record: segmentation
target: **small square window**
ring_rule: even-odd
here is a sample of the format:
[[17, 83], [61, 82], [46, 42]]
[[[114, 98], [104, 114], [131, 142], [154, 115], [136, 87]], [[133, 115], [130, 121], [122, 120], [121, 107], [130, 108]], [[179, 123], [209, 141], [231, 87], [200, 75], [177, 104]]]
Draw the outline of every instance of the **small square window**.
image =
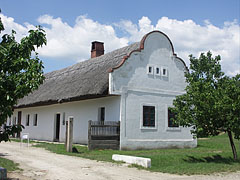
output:
[[166, 67], [162, 67], [161, 70], [161, 75], [165, 77], [169, 76], [168, 75], [168, 69]]
[[152, 67], [151, 66], [147, 67], [150, 69], [148, 69], [150, 74], [151, 72], [152, 74]]
[[166, 73], [166, 69], [164, 67], [163, 71], [163, 75], [164, 75], [168, 74]]
[[155, 67], [155, 75], [161, 76], [160, 75], [160, 68], [159, 67]]
[[153, 66], [147, 66], [147, 74], [153, 74], [154, 72], [153, 73], [154, 69]]
[[30, 116], [30, 114], [27, 114], [26, 117], [26, 126], [29, 126]]
[[37, 117], [38, 118], [37, 114], [34, 114], [33, 125], [33, 126], [37, 126], [37, 119], [38, 121]]

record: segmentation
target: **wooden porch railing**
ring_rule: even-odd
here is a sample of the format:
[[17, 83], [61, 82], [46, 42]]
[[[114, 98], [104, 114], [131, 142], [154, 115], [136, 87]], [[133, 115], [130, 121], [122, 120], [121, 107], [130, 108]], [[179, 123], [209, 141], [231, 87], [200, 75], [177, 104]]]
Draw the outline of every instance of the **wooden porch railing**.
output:
[[98, 149], [119, 149], [120, 141], [120, 122], [118, 121], [91, 121], [91, 119], [88, 123], [88, 146], [89, 150]]

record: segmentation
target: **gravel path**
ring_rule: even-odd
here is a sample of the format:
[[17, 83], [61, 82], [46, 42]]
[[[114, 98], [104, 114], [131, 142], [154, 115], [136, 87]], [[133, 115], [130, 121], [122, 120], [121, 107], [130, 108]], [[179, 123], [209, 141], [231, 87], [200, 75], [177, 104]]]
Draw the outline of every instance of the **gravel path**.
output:
[[163, 173], [156, 173], [150, 172], [143, 170], [139, 170], [135, 168], [130, 168], [125, 164], [121, 165], [112, 163], [104, 162], [99, 162], [82, 158], [55, 154], [45, 150], [41, 148], [29, 147], [20, 147], [20, 143], [12, 142], [2, 142], [0, 145], [0, 149], [1, 155], [19, 164], [23, 171], [19, 172], [9, 173], [8, 177], [14, 178], [18, 178], [21, 180], [28, 180], [32, 179], [41, 180], [45, 179], [52, 180], [58, 179], [61, 180], [207, 180], [205, 179], [212, 180], [236, 180], [240, 179], [240, 172], [228, 174], [220, 174], [208, 176], [184, 176], [174, 175]]

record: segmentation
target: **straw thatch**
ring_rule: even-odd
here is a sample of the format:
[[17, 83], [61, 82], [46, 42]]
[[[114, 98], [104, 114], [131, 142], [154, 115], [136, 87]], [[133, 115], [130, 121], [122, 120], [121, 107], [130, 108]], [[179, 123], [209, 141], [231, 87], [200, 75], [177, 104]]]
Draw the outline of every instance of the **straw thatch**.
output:
[[66, 68], [45, 74], [46, 79], [42, 85], [36, 90], [24, 98], [20, 99], [16, 107], [17, 108], [36, 106], [44, 105], [53, 104], [72, 101], [101, 97], [108, 95], [109, 79], [109, 75], [108, 70], [118, 65], [124, 57], [132, 51], [138, 49], [140, 45], [138, 42], [133, 44], [111, 52], [101, 56], [87, 60]]

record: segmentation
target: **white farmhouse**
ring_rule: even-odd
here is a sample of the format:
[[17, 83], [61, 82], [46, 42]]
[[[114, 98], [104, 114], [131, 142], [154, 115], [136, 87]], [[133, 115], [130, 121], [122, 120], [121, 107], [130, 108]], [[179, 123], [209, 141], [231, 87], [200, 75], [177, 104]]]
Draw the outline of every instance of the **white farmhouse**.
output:
[[111, 52], [104, 55], [104, 50], [103, 43], [97, 42], [92, 43], [91, 59], [63, 69], [47, 73], [45, 81], [37, 90], [20, 100], [14, 111], [14, 115], [6, 122], [10, 124], [19, 122], [25, 126], [23, 133], [29, 133], [31, 139], [54, 141], [65, 141], [65, 121], [70, 117], [74, 117], [73, 126], [73, 139], [74, 143], [88, 144], [88, 121], [120, 121], [120, 149], [147, 149], [176, 147], [180, 148], [189, 147], [196, 147], [197, 141], [190, 132], [190, 128], [184, 128], [172, 123], [170, 118], [172, 114], [168, 109], [172, 104], [175, 97], [184, 93], [184, 89], [186, 85], [184, 73], [188, 71], [184, 61], [177, 57], [174, 51], [173, 46], [169, 38], [163, 33], [159, 31], [154, 31], [145, 35], [141, 41]]

